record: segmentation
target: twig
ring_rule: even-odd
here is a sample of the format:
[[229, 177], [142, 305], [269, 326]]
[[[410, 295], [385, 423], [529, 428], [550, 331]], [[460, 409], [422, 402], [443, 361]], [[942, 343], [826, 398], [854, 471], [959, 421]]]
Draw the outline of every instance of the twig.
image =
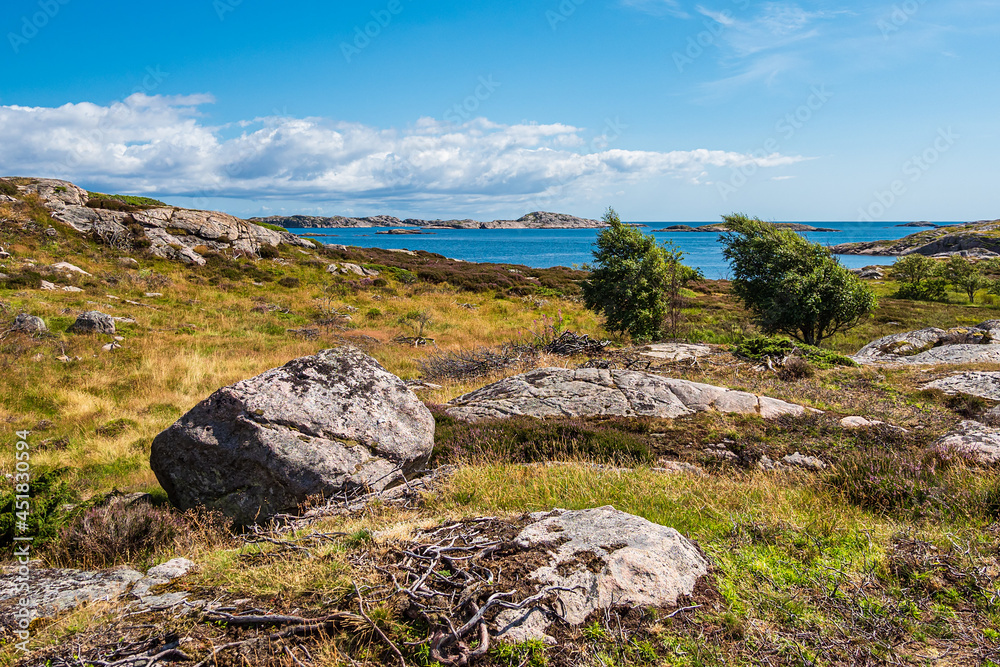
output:
[[354, 588], [358, 601], [360, 614], [377, 633], [388, 646], [398, 659], [402, 667], [406, 667], [405, 659], [398, 648], [385, 634], [377, 624], [373, 622], [369, 616], [365, 613], [363, 599], [356, 583], [354, 583]]

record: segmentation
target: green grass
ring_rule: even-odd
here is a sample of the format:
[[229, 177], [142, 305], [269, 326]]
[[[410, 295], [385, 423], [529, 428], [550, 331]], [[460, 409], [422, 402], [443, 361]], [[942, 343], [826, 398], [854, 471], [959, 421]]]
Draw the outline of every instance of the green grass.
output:
[[169, 205], [159, 200], [151, 198], [140, 196], [113, 194], [108, 194], [88, 191], [91, 206], [102, 208], [99, 204], [110, 202], [119, 202], [128, 206], [140, 209], [147, 208], [168, 207]]

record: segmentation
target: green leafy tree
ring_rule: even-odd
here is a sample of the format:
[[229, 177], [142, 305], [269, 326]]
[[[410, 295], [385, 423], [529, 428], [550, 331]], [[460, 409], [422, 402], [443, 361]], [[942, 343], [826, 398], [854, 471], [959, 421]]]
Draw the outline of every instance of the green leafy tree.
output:
[[984, 275], [979, 265], [964, 258], [957, 254], [953, 254], [945, 265], [945, 275], [956, 290], [967, 294], [969, 303], [974, 303], [975, 292], [987, 286], [989, 282]]
[[660, 245], [652, 235], [644, 235], [638, 230], [623, 223], [612, 208], [602, 218], [609, 226], [598, 234], [593, 253], [594, 258], [589, 279], [583, 283], [584, 304], [590, 309], [603, 314], [609, 331], [629, 333], [636, 340], [649, 340], [657, 335], [666, 316], [673, 314], [672, 323], [675, 327], [679, 314], [680, 289], [691, 280], [700, 276], [700, 272], [680, 264], [683, 254], [671, 245]]
[[914, 253], [902, 257], [896, 260], [890, 269], [889, 277], [901, 283], [894, 296], [898, 298], [919, 300], [940, 301], [946, 299], [946, 280], [942, 273], [942, 268], [940, 263], [926, 256]]
[[836, 333], [848, 330], [862, 321], [877, 305], [875, 294], [835, 259], [825, 247], [810, 242], [793, 231], [781, 229], [759, 219], [738, 214], [722, 217], [730, 231], [721, 236], [724, 257], [729, 261], [733, 276], [732, 290], [753, 315], [758, 326], [767, 334], [783, 333], [810, 345], [818, 345], [826, 338]]

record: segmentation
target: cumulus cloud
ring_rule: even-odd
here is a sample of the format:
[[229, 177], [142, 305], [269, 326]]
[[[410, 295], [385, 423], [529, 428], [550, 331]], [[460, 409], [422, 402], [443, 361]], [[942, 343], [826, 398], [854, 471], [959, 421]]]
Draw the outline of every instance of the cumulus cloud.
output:
[[641, 151], [604, 147], [604, 141], [587, 141], [586, 130], [565, 124], [497, 124], [481, 118], [458, 124], [423, 117], [404, 129], [380, 128], [322, 118], [262, 117], [221, 126], [207, 123], [199, 108], [214, 101], [210, 96], [150, 96], [138, 94], [104, 107], [86, 102], [55, 107], [0, 106], [0, 169], [3, 173], [60, 177], [124, 192], [146, 192], [177, 196], [328, 201], [456, 201], [462, 198], [499, 201], [522, 200], [570, 190], [616, 189], [629, 182], [673, 176], [691, 181], [708, 170], [738, 167], [752, 162], [763, 168], [788, 165], [805, 159], [797, 156], [748, 154], [723, 150]]

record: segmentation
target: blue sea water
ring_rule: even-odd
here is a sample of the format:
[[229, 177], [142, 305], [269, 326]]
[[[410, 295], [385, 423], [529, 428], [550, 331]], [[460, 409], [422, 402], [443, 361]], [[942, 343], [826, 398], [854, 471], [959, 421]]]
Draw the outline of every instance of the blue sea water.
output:
[[[599, 229], [563, 229], [543, 230], [521, 229], [439, 229], [423, 235], [380, 235], [375, 232], [391, 228], [334, 228], [330, 229], [289, 229], [292, 233], [322, 235], [313, 237], [319, 242], [353, 246], [423, 250], [466, 261], [520, 264], [538, 268], [580, 265], [592, 261], [592, 247]], [[704, 232], [685, 232], [675, 233], [655, 232], [655, 237], [662, 241], [671, 241], [686, 254], [684, 263], [701, 269], [708, 279], [729, 278], [729, 268], [722, 256], [718, 233]], [[847, 242], [895, 239], [920, 231], [925, 228], [898, 227], [899, 222], [824, 222], [805, 224], [840, 230], [836, 232], [811, 232], [802, 234], [811, 241], [829, 245]], [[895, 258], [887, 257], [839, 255], [840, 262], [851, 269], [874, 264], [891, 264]], [[701, 225], [706, 223], [647, 222], [639, 229], [647, 234], [653, 230], [677, 224]]]

